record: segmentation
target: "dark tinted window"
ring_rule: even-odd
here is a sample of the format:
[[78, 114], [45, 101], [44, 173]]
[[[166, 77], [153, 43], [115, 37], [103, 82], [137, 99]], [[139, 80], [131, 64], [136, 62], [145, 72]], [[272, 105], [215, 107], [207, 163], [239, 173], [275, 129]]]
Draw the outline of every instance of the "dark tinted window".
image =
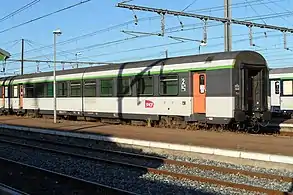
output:
[[280, 83], [281, 82], [277, 81], [275, 83], [275, 94], [279, 94], [280, 92]]

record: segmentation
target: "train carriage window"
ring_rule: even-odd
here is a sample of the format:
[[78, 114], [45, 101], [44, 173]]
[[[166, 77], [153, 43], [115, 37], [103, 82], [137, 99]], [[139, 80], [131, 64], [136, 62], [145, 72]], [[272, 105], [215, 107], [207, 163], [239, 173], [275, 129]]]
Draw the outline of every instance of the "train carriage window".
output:
[[5, 89], [4, 93], [6, 99], [7, 98], [9, 94], [8, 91], [8, 86], [5, 86], [5, 87], [4, 91]]
[[275, 83], [275, 94], [279, 94], [280, 92], [280, 83], [281, 82], [277, 81]]
[[146, 76], [148, 77], [143, 77], [138, 80], [137, 87], [137, 94], [140, 95], [153, 95], [153, 77], [151, 76]]
[[290, 81], [283, 81], [283, 95], [293, 95], [293, 86], [292, 88], [293, 85], [292, 80], [288, 80]]
[[79, 81], [71, 81], [70, 84], [70, 93], [71, 91], [70, 96], [73, 97], [77, 97], [81, 96], [81, 82]]
[[44, 83], [38, 83], [35, 85], [35, 89], [36, 93], [35, 91], [36, 97], [36, 98], [40, 98], [45, 96], [45, 87]]
[[204, 75], [200, 75], [199, 78], [199, 90], [200, 94], [204, 94], [205, 92], [205, 76]]
[[85, 80], [84, 83], [84, 97], [95, 97], [96, 95], [96, 80]]
[[118, 78], [117, 81], [117, 92], [118, 96], [127, 96], [131, 95], [131, 85], [130, 78], [126, 77], [122, 78]]
[[65, 82], [57, 82], [57, 95], [58, 97], [62, 97], [67, 96], [67, 83]]
[[101, 96], [113, 96], [113, 79], [104, 79], [100, 80], [100, 92]]
[[25, 97], [28, 98], [33, 98], [34, 96], [34, 85], [32, 84], [26, 84], [25, 87]]
[[13, 86], [13, 97], [16, 98], [18, 97], [18, 86], [16, 85], [17, 86]]
[[51, 83], [46, 83], [46, 97], [53, 97], [54, 93], [53, 90], [53, 83], [49, 82]]
[[178, 95], [178, 76], [176, 75], [163, 75], [165, 76], [160, 76], [160, 91], [159, 91], [161, 96], [173, 96]]

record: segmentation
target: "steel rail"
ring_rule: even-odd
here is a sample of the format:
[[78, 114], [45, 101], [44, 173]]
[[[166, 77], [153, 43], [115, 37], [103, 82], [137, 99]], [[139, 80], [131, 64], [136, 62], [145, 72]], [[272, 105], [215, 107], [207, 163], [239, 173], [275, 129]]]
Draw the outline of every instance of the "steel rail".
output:
[[[54, 191], [61, 187], [66, 186], [65, 190], [73, 192], [74, 191], [86, 192], [88, 194], [94, 194], [99, 193], [108, 194], [135, 195], [135, 193], [130, 192], [105, 185], [85, 180], [79, 178], [49, 170], [31, 165], [25, 163], [19, 162], [9, 159], [0, 157], [0, 163], [1, 167], [5, 167], [6, 168], [1, 170], [1, 179], [0, 177], [1, 182], [10, 183], [13, 185], [19, 185], [15, 184], [17, 179], [21, 181], [22, 185], [24, 180], [29, 183], [34, 183], [34, 185], [28, 185], [27, 188], [25, 183], [24, 187], [28, 191], [33, 191], [27, 193], [32, 194], [41, 193], [36, 191], [36, 190], [40, 191], [49, 190], [44, 186], [44, 182], [54, 182], [54, 186], [55, 185], [59, 187], [54, 188]], [[36, 185], [40, 183], [42, 185]], [[29, 190], [28, 188], [34, 188]]]
[[153, 168], [149, 168], [151, 167], [137, 165], [129, 163], [122, 162], [111, 160], [95, 157], [68, 152], [52, 149], [36, 146], [20, 143], [4, 140], [0, 140], [0, 142], [31, 148], [36, 149], [62, 154], [85, 159], [99, 161], [105, 163], [123, 166], [140, 170], [146, 171], [150, 173], [163, 175], [170, 176], [181, 179], [190, 179], [188, 180], [203, 182], [208, 183], [225, 186], [234, 188], [243, 189], [248, 191], [252, 191], [257, 192], [266, 193], [269, 195], [293, 195], [289, 192], [284, 192], [277, 190], [267, 189], [260, 187], [252, 186], [244, 184], [239, 184], [231, 182], [223, 181], [215, 179], [207, 178], [193, 175], [189, 175], [178, 173], [176, 173], [164, 170], [160, 170]]
[[3, 183], [0, 183], [0, 194], [6, 194], [21, 195], [29, 195], [28, 193], [24, 192], [12, 187], [7, 185]]
[[81, 145], [75, 145], [66, 143], [62, 143], [57, 141], [45, 140], [41, 140], [36, 138], [19, 136], [20, 135], [13, 135], [1, 134], [1, 131], [0, 133], [0, 139], [2, 135], [3, 136], [14, 138], [15, 137], [22, 139], [34, 141], [42, 143], [54, 144], [55, 145], [64, 146], [73, 148], [89, 150], [91, 151], [98, 152], [110, 153], [118, 155], [122, 155], [130, 157], [134, 157], [143, 158], [150, 161], [156, 161], [171, 165], [183, 166], [191, 168], [196, 168], [204, 170], [210, 170], [223, 173], [226, 174], [239, 174], [248, 176], [253, 177], [264, 178], [273, 180], [277, 180], [287, 182], [293, 182], [293, 178], [285, 176], [269, 174], [249, 171], [216, 166], [210, 165], [205, 165], [188, 162], [180, 161], [154, 156], [149, 155], [132, 153], [128, 152], [112, 150], [109, 149], [95, 148], [90, 147]]

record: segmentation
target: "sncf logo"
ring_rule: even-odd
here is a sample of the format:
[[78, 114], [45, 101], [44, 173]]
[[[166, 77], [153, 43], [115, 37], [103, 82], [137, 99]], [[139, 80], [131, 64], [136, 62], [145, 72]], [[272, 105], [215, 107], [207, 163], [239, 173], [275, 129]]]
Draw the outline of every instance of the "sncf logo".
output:
[[154, 103], [153, 102], [149, 100], [145, 100], [145, 108], [153, 108], [154, 107]]

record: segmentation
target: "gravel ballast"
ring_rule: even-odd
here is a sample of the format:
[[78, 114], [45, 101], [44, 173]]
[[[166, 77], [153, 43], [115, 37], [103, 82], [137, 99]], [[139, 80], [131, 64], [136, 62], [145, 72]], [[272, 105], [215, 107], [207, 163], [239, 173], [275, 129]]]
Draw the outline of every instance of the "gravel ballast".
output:
[[[230, 174], [224, 175], [216, 172], [203, 170], [192, 168], [181, 167], [170, 165], [161, 165], [157, 164], [152, 166], [153, 167], [165, 170], [173, 171], [179, 173], [189, 174], [227, 181], [231, 181], [236, 183], [252, 185], [269, 189], [286, 191], [290, 188], [291, 184], [287, 182], [282, 182], [258, 178], [252, 178], [247, 176]], [[195, 189], [200, 189], [204, 192], [214, 193], [213, 189], [220, 194], [224, 194], [230, 192], [226, 194], [231, 194], [231, 189], [223, 187], [223, 191], [220, 186], [215, 186], [198, 182], [185, 180], [179, 180], [169, 177], [147, 173], [148, 174], [142, 174], [138, 177], [132, 179], [137, 182], [137, 178], [147, 183], [143, 184], [144, 188], [150, 184], [159, 183], [165, 186], [175, 186], [181, 189], [188, 190], [184, 194], [188, 194], [191, 189], [192, 195]], [[125, 151], [142, 154], [143, 153], [139, 150], [131, 148], [124, 148], [112, 143], [76, 138], [60, 136], [48, 135], [36, 133], [20, 131], [14, 131], [5, 129], [0, 131], [6, 134], [12, 134], [17, 132], [19, 136], [41, 138], [45, 140], [50, 140], [77, 145], [90, 146], [94, 148], [102, 148], [114, 150]], [[160, 153], [160, 154], [149, 153], [150, 155], [154, 155], [171, 159], [208, 165], [213, 165], [217, 166], [264, 173], [293, 177], [293, 173], [285, 170], [269, 169], [259, 168], [251, 166], [229, 164], [215, 161], [192, 158], [186, 156], [165, 154]], [[99, 156], [99, 153], [91, 152], [77, 151], [75, 150], [76, 153]], [[255, 194], [253, 193], [248, 193], [244, 191], [234, 190], [233, 194]], [[150, 166], [150, 162], [140, 162], [146, 166]], [[161, 189], [160, 189], [160, 193], [167, 193]], [[44, 146], [47, 144], [36, 144], [40, 146]], [[133, 162], [133, 159], [128, 159], [128, 162]], [[152, 189], [148, 189], [148, 191], [152, 191]], [[153, 192], [150, 194], [157, 193], [158, 192]], [[129, 177], [128, 173], [125, 174]], [[58, 149], [58, 146], [54, 147]], [[106, 183], [104, 184], [108, 185], [110, 184]], [[167, 188], [162, 187], [163, 189]]]
[[256, 193], [239, 190], [187, 180], [177, 180], [171, 177], [152, 174], [146, 174], [144, 172], [137, 170], [123, 168], [119, 166], [102, 163], [95, 161], [85, 160], [49, 152], [44, 152], [37, 150], [28, 149], [25, 147], [19, 147], [14, 145], [1, 143], [0, 146], [0, 153], [1, 157], [47, 169], [80, 178], [126, 190], [140, 194], [195, 194], [195, 193], [208, 195], [221, 194], [254, 194]]
[[[11, 134], [9, 135], [17, 134], [21, 136], [32, 137], [37, 138], [41, 138], [45, 140], [50, 140], [57, 141], [63, 143], [67, 143], [75, 145], [89, 146], [93, 148], [101, 148], [113, 150], [130, 152], [135, 153], [141, 154], [142, 150], [134, 148], [130, 145], [123, 144], [119, 144], [108, 142], [99, 141], [87, 139], [71, 137], [63, 136], [58, 136], [31, 132], [14, 130], [6, 129], [0, 129], [0, 133], [2, 132], [6, 134]], [[234, 164], [221, 162], [213, 160], [195, 158], [184, 155], [175, 155], [168, 152], [162, 152], [158, 153], [151, 148], [147, 148], [149, 152], [144, 152], [145, 154], [157, 156], [170, 159], [175, 160], [194, 163], [198, 164], [211, 165], [229, 168], [249, 171], [254, 172], [284, 176], [293, 178], [293, 172], [283, 169], [271, 169], [263, 168], [255, 166], [243, 165]]]

